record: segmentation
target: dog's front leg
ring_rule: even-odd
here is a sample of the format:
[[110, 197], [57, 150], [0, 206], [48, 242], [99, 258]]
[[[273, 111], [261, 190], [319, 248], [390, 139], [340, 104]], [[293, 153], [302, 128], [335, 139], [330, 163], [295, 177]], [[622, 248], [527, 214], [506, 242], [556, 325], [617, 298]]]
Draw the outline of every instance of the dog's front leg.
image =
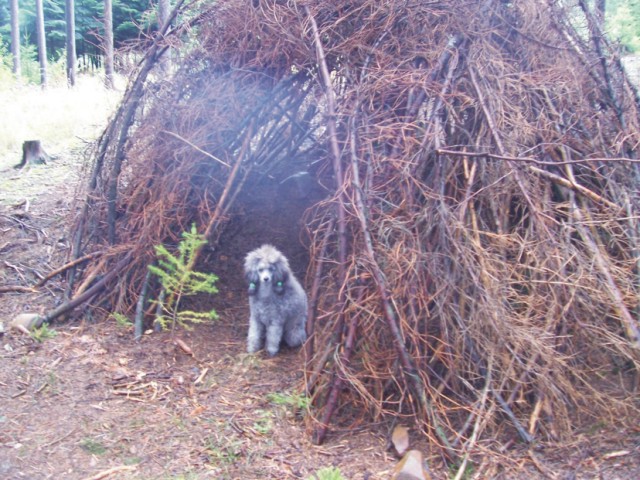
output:
[[247, 340], [247, 349], [248, 353], [254, 353], [261, 349], [265, 330], [265, 326], [260, 322], [252, 318], [251, 317], [249, 324], [249, 328]]
[[278, 353], [283, 333], [283, 326], [278, 324], [273, 324], [267, 327], [266, 344], [266, 349], [270, 356], [274, 356]]

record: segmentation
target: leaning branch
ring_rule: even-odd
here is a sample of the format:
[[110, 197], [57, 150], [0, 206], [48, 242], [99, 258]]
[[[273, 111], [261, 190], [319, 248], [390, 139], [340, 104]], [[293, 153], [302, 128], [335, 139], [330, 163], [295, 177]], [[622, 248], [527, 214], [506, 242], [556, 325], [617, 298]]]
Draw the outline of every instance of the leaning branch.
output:
[[604, 278], [607, 290], [615, 308], [618, 312], [623, 326], [629, 341], [633, 347], [640, 350], [640, 328], [637, 321], [633, 316], [625, 304], [622, 293], [619, 288], [611, 272], [611, 268], [608, 261], [602, 253], [600, 248], [595, 241], [584, 227], [582, 213], [574, 201], [572, 207], [574, 217], [576, 221], [574, 225], [594, 259], [596, 266]]
[[640, 159], [635, 159], [623, 157], [616, 157], [604, 158], [600, 157], [592, 158], [575, 159], [564, 161], [542, 161], [533, 157], [516, 157], [503, 155], [499, 155], [486, 152], [467, 152], [445, 149], [436, 149], [436, 154], [440, 155], [457, 156], [472, 158], [484, 158], [517, 162], [533, 163], [542, 166], [554, 166], [578, 164], [599, 163], [613, 162], [614, 163], [622, 162], [631, 163], [640, 163]]
[[72, 261], [52, 271], [34, 285], [30, 287], [13, 285], [0, 286], [0, 293], [16, 292], [25, 293], [35, 293], [50, 280], [54, 277], [80, 264], [105, 253], [101, 251], [99, 252], [94, 252]]
[[304, 9], [309, 19], [312, 29], [317, 58], [324, 85], [324, 90], [327, 101], [327, 126], [330, 145], [333, 161], [336, 188], [338, 193], [338, 231], [339, 253], [339, 280], [343, 281], [346, 277], [345, 269], [346, 261], [347, 244], [345, 202], [347, 201], [344, 191], [344, 178], [342, 169], [340, 148], [338, 144], [337, 136], [336, 117], [336, 97], [331, 78], [317, 24], [307, 5], [305, 5]]
[[42, 318], [40, 323], [49, 322], [53, 321], [56, 318], [72, 310], [78, 306], [89, 300], [102, 290], [107, 287], [112, 280], [131, 262], [131, 255], [127, 254], [103, 277], [92, 286], [79, 295], [48, 313]]
[[103, 251], [97, 251], [88, 254], [82, 257], [72, 261], [60, 267], [53, 271], [48, 274], [35, 285], [34, 288], [40, 288], [45, 284], [52, 278], [80, 264], [97, 257], [103, 254]]

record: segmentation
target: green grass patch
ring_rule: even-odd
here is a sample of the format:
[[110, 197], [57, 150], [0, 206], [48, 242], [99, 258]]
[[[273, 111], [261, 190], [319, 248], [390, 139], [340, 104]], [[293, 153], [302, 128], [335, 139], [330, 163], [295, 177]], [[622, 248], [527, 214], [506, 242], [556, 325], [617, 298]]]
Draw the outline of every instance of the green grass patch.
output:
[[90, 438], [84, 438], [80, 443], [81, 448], [88, 453], [95, 455], [102, 455], [107, 452], [107, 448], [101, 443]]
[[339, 469], [335, 467], [326, 467], [317, 471], [305, 480], [346, 480]]

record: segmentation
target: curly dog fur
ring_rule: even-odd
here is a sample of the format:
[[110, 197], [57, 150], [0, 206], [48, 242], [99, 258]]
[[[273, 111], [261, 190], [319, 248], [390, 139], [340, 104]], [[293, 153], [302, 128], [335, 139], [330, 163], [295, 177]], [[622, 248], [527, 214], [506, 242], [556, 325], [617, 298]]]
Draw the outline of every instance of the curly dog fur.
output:
[[266, 351], [272, 356], [278, 353], [282, 339], [291, 347], [301, 346], [306, 339], [307, 301], [306, 293], [291, 271], [287, 258], [273, 246], [266, 244], [248, 254], [245, 259], [244, 269], [249, 288], [250, 317], [247, 347], [248, 353], [253, 353], [261, 349], [266, 339]]

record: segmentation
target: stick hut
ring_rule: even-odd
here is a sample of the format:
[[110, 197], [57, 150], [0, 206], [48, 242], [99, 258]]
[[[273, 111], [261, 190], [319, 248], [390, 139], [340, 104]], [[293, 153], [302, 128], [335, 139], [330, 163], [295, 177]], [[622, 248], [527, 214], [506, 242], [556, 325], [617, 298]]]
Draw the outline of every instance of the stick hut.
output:
[[[239, 206], [265, 178], [280, 184], [295, 174], [311, 176], [324, 193], [304, 206], [302, 237], [308, 238], [310, 260], [306, 274], [312, 313], [307, 346], [306, 387], [312, 399], [311, 434], [321, 443], [333, 423], [411, 415], [425, 436], [452, 458], [469, 452], [482, 441], [486, 449], [496, 448], [495, 439], [515, 437], [525, 442], [569, 435], [578, 427], [578, 413], [597, 418], [638, 408], [627, 389], [640, 364], [640, 339], [638, 335], [639, 237], [638, 93], [624, 73], [617, 51], [607, 40], [584, 0], [508, 2], [502, 0], [417, 2], [360, 0], [345, 2], [260, 0], [254, 2], [227, 0], [208, 7], [177, 7], [175, 21], [155, 38], [127, 90], [122, 105], [97, 146], [86, 200], [74, 230], [76, 258], [101, 250], [70, 278], [71, 296], [104, 309], [133, 312], [156, 244], [173, 242], [195, 221], [214, 249], [223, 249], [224, 230], [241, 212]], [[174, 71], [169, 77], [160, 68], [159, 58], [170, 46]]]

